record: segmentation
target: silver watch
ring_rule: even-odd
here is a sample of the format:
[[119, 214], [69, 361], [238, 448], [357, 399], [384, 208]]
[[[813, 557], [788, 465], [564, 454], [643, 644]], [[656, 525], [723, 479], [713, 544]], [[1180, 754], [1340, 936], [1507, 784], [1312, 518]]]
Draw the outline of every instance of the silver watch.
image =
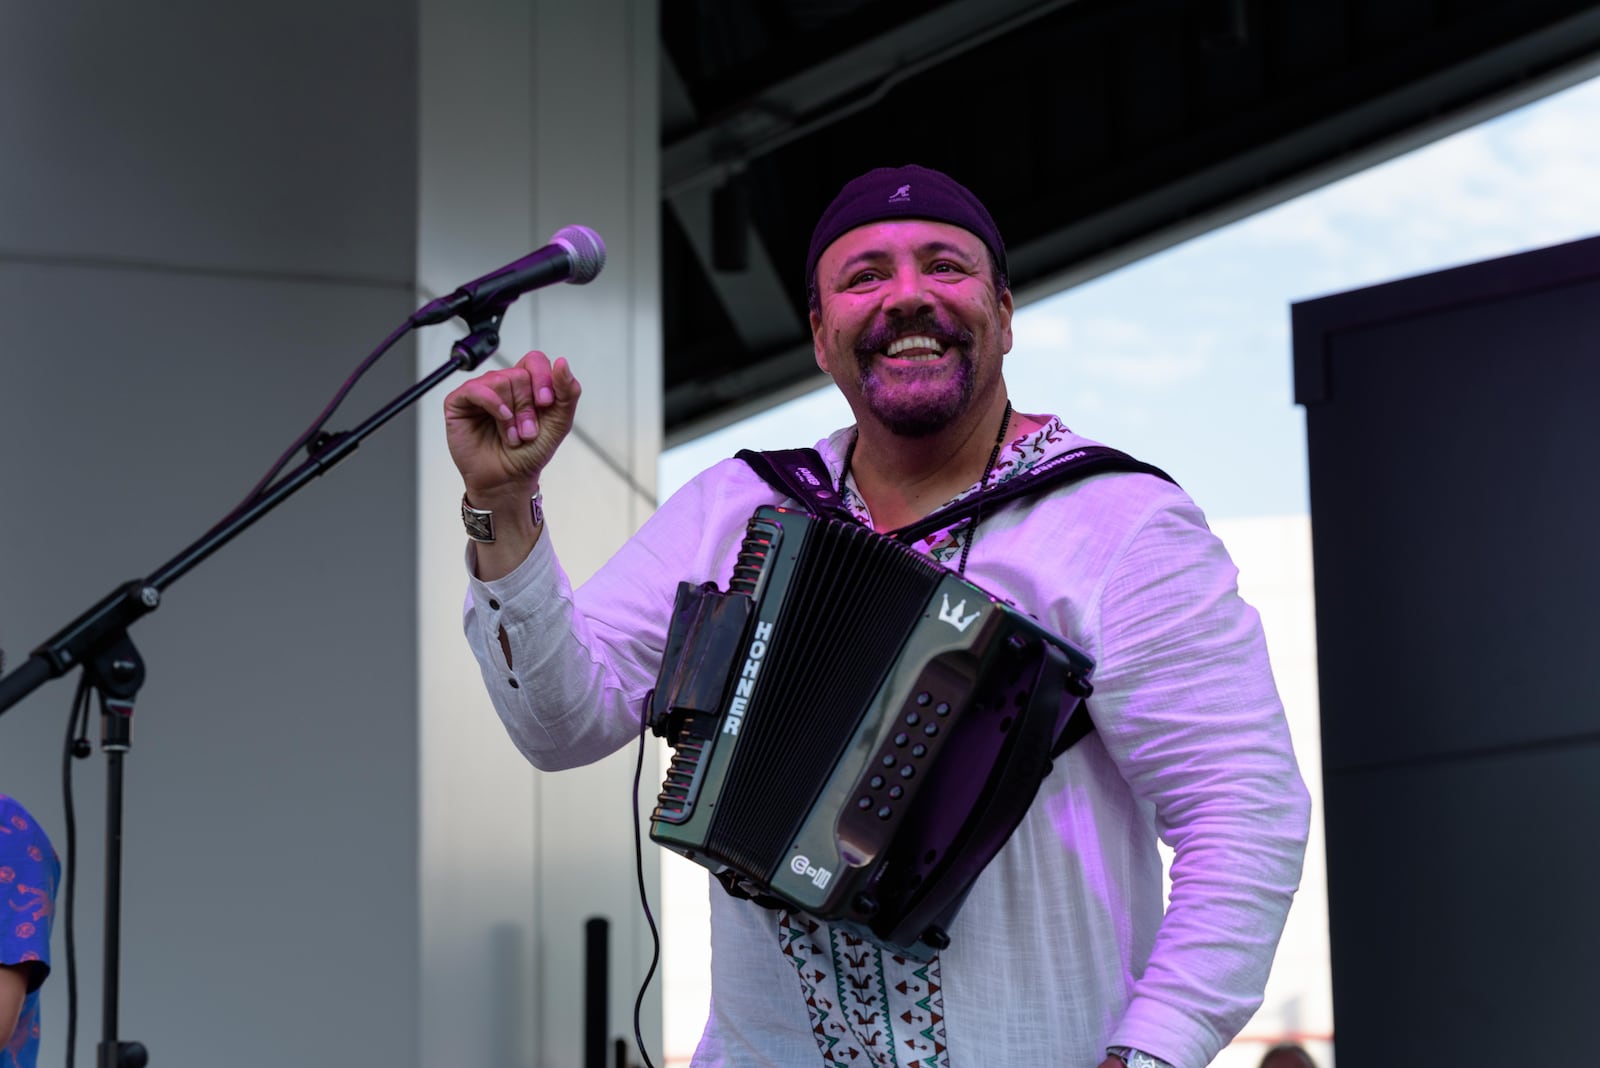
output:
[[[493, 511], [472, 508], [467, 501], [467, 496], [463, 494], [461, 505], [461, 515], [466, 534], [471, 540], [482, 543], [491, 543], [495, 541], [493, 518]], [[532, 520], [535, 526], [543, 526], [542, 493], [535, 493], [530, 501], [530, 511]]]
[[1142, 1051], [1126, 1046], [1109, 1047], [1107, 1053], [1120, 1059], [1130, 1068], [1174, 1068], [1168, 1063]]

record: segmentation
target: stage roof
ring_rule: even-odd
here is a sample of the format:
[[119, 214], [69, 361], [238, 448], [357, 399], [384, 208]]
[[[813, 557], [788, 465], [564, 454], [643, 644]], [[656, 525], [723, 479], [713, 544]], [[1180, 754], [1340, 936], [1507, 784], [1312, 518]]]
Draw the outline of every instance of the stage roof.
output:
[[824, 381], [813, 364], [801, 274], [811, 225], [842, 183], [869, 166], [915, 162], [949, 171], [983, 197], [1007, 239], [1012, 283], [1020, 302], [1063, 288], [1600, 72], [1600, 6], [1589, 0], [670, 0], [661, 4], [663, 263], [665, 429], [669, 446]]

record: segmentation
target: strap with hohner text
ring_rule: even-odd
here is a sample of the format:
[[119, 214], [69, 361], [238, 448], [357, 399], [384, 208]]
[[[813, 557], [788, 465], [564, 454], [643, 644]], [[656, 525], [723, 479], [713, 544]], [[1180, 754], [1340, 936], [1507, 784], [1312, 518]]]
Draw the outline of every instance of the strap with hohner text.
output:
[[[1096, 474], [1115, 472], [1148, 474], [1177, 485], [1175, 480], [1164, 471], [1115, 449], [1099, 445], [1085, 446], [1041, 462], [999, 486], [963, 498], [905, 526], [881, 535], [909, 545], [963, 520], [972, 521], [980, 505], [985, 512], [1019, 497], [1036, 495]], [[735, 456], [751, 467], [763, 480], [818, 515], [858, 523], [833, 486], [831, 474], [819, 453], [811, 448], [766, 451], [740, 450]], [[1086, 701], [1082, 714], [1072, 716], [1050, 753], [1057, 757], [1094, 728]]]

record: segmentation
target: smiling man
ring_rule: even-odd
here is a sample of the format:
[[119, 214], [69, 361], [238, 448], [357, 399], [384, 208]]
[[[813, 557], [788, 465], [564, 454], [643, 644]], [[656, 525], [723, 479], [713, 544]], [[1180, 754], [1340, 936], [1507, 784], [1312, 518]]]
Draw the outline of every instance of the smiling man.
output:
[[[973, 1068], [1037, 1064], [1087, 1068], [1197, 1068], [1210, 1062], [1257, 1008], [1302, 863], [1310, 813], [1255, 612], [1238, 597], [1234, 566], [1193, 502], [1176, 485], [1147, 473], [1108, 472], [1003, 500], [1000, 492], [1092, 445], [1054, 415], [1016, 412], [1003, 380], [1014, 311], [1000, 231], [975, 195], [941, 172], [908, 166], [871, 171], [847, 184], [816, 225], [805, 270], [816, 359], [848, 400], [856, 422], [817, 442], [817, 462], [851, 521], [888, 533], [952, 505], [962, 515], [914, 542], [917, 549], [1020, 609], [1094, 658], [1093, 732], [1059, 757], [1018, 827], [975, 881], [938, 954], [914, 961], [811, 916], [712, 891], [712, 1011], [693, 1064], [791, 1068], [831, 1064]], [[573, 592], [558, 565], [538, 500], [539, 477], [572, 424], [580, 390], [569, 363], [536, 352], [460, 386], [445, 402], [448, 442], [465, 485], [469, 588], [464, 627], [508, 734], [532, 763], [548, 771], [596, 761], [633, 740], [662, 660], [678, 582], [728, 584], [752, 513], [762, 505], [800, 506], [737, 458], [708, 469], [673, 496], [593, 578]], [[1158, 839], [1174, 848], [1171, 895], [1165, 902]]]

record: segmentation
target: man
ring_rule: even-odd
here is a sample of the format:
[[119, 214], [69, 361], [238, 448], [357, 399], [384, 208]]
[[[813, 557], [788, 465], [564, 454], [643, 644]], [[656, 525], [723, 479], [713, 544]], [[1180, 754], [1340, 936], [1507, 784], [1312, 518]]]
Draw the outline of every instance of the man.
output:
[[49, 944], [60, 865], [47, 836], [21, 803], [0, 794], [0, 909], [0, 1068], [32, 1068], [36, 1063], [40, 1036], [39, 989], [49, 972]]
[[[1058, 760], [1023, 822], [979, 878], [950, 931], [951, 944], [927, 965], [904, 960], [811, 918], [712, 893], [712, 1010], [695, 1064], [1151, 1067], [1207, 1064], [1257, 1007], [1302, 861], [1309, 812], [1255, 613], [1238, 599], [1233, 566], [1194, 505], [1178, 488], [1149, 475], [1107, 474], [1000, 507], [918, 543], [923, 551], [1035, 616], [1095, 658], [1094, 732]], [[568, 588], [543, 527], [538, 478], [571, 425], [580, 390], [569, 364], [537, 353], [463, 385], [446, 400], [448, 440], [465, 485], [471, 579], [464, 626], [509, 735], [534, 765], [549, 770], [595, 761], [638, 736], [641, 701], [656, 679], [677, 582], [728, 581], [747, 521], [758, 505], [789, 503], [737, 459], [718, 464], [683, 488], [578, 592]], [[816, 360], [847, 398], [857, 422], [817, 446], [846, 504], [865, 525], [892, 531], [958, 497], [974, 496], [1084, 442], [1053, 416], [1013, 412], [1002, 375], [1013, 322], [1003, 243], [990, 215], [968, 190], [936, 171], [904, 166], [873, 171], [847, 184], [816, 226], [806, 268]], [[1163, 910], [1158, 834], [1175, 849], [1170, 907]]]
[[1264, 1055], [1257, 1068], [1318, 1068], [1309, 1053], [1297, 1043], [1289, 1042], [1273, 1046]]

